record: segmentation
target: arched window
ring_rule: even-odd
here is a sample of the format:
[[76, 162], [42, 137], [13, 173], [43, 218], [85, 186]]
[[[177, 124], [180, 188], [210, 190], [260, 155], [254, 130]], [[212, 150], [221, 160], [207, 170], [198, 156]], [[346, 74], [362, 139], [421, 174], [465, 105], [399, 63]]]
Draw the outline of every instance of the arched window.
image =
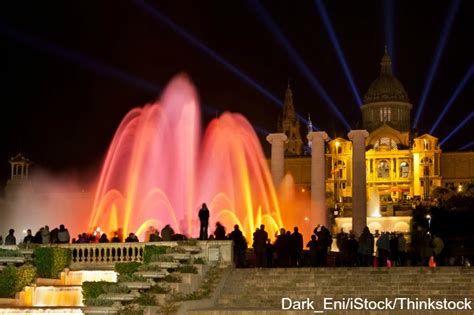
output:
[[400, 177], [403, 178], [408, 178], [409, 176], [409, 165], [406, 161], [400, 163]]
[[388, 161], [386, 160], [380, 160], [378, 164], [378, 178], [389, 178], [390, 172], [390, 166]]
[[344, 177], [345, 164], [342, 160], [338, 160], [338, 161], [334, 163], [334, 170], [335, 178], [338, 179], [343, 179]]
[[397, 143], [392, 139], [388, 137], [381, 137], [375, 142], [374, 147], [375, 150], [395, 150], [399, 147], [397, 147]]

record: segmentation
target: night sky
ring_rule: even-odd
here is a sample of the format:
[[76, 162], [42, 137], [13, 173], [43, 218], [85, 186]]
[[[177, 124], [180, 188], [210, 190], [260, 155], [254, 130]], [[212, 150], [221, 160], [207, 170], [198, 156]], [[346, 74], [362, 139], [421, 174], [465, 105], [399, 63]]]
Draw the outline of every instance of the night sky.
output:
[[[0, 6], [0, 103], [0, 180], [3, 184], [9, 176], [8, 158], [21, 151], [39, 166], [54, 172], [70, 172], [85, 175], [97, 172], [118, 124], [130, 109], [156, 99], [158, 93], [122, 80], [114, 73], [104, 73], [104, 69], [92, 69], [86, 58], [111, 67], [162, 88], [173, 75], [183, 71], [189, 74], [198, 89], [202, 102], [220, 112], [228, 110], [243, 113], [253, 125], [271, 132], [275, 131], [280, 108], [230, 71], [130, 1], [103, 1], [1, 1]], [[252, 1], [147, 1], [155, 8], [196, 37], [277, 97], [283, 99], [288, 78], [292, 86], [296, 110], [305, 117], [309, 112], [314, 123], [332, 137], [345, 136], [347, 131], [289, 57], [252, 9]], [[352, 126], [360, 126], [361, 115], [314, 2], [310, 1], [262, 1], [264, 6]], [[393, 25], [395, 73], [405, 87], [414, 106], [413, 119], [449, 8], [450, 1], [395, 1]], [[387, 38], [384, 29], [384, 1], [325, 1], [326, 7], [361, 97], [379, 73], [379, 64]], [[473, 1], [467, 0], [461, 2], [447, 40], [419, 126], [420, 133], [428, 132], [442, 109], [473, 62]], [[465, 87], [435, 133], [441, 140], [473, 110], [473, 79]], [[473, 120], [443, 146], [442, 150], [455, 150], [473, 140]], [[72, 61], [63, 55], [66, 50], [84, 56], [82, 62]], [[204, 124], [210, 119], [209, 115], [204, 117]]]

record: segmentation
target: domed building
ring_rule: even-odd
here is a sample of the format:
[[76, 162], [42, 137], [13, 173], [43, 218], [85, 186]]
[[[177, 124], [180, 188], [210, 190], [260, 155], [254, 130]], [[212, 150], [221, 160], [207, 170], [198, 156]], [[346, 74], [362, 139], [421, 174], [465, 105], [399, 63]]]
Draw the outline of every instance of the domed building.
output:
[[[369, 134], [365, 141], [366, 189], [368, 202], [377, 201], [378, 213], [371, 213], [375, 216], [400, 216], [407, 215], [405, 222], [394, 220], [395, 226], [383, 226], [389, 230], [408, 231], [408, 222], [413, 203], [417, 201], [430, 200], [433, 189], [440, 186], [457, 188], [474, 180], [474, 152], [442, 152], [436, 137], [426, 134], [419, 136], [413, 134], [410, 129], [411, 124], [410, 115], [413, 106], [403, 85], [393, 74], [390, 56], [388, 56], [387, 47], [381, 60], [379, 76], [372, 82], [364, 96], [362, 111], [362, 129], [367, 130]], [[329, 140], [325, 146], [325, 169], [326, 206], [332, 208], [340, 216], [350, 215], [352, 203], [352, 142], [344, 137]], [[284, 132], [288, 138], [284, 153], [285, 157], [283, 167], [285, 175], [290, 173], [301, 192], [311, 193], [311, 158], [298, 152], [305, 152], [294, 148], [303, 143], [296, 126], [293, 99], [291, 97], [291, 106], [284, 106], [283, 121], [279, 121], [279, 132]], [[372, 229], [381, 228], [376, 225]]]

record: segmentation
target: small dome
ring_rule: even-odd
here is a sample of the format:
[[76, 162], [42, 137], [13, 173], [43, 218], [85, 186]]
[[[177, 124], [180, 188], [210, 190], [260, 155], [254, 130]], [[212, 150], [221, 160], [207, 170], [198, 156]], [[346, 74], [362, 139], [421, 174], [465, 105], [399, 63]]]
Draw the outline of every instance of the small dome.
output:
[[391, 60], [385, 47], [385, 53], [382, 59], [381, 64], [381, 69], [379, 77], [373, 81], [364, 97], [364, 104], [372, 103], [376, 102], [393, 101], [409, 103], [408, 94], [399, 80], [393, 76], [391, 68]]

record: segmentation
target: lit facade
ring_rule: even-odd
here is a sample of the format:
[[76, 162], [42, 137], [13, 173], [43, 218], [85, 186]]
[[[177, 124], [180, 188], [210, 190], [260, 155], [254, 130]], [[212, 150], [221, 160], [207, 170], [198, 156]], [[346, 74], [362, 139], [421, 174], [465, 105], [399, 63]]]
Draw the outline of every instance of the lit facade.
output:
[[[434, 188], [441, 186], [456, 188], [474, 180], [474, 152], [442, 152], [437, 138], [429, 134], [417, 135], [410, 130], [410, 114], [412, 107], [404, 87], [391, 71], [391, 60], [386, 50], [381, 62], [380, 75], [370, 86], [364, 97], [364, 103], [361, 108], [363, 123], [362, 129], [369, 131], [369, 136], [366, 140], [366, 182], [368, 194], [377, 189], [383, 208], [390, 210], [393, 205], [410, 208], [412, 199], [429, 200]], [[336, 138], [328, 142], [326, 146], [326, 189], [327, 205], [332, 208], [336, 205], [350, 207], [352, 200], [352, 142], [345, 138]], [[311, 156], [295, 155], [293, 147], [300, 143], [301, 139], [292, 139], [285, 152], [284, 170], [292, 175], [297, 186], [302, 190], [309, 191], [311, 184]], [[293, 100], [290, 107], [285, 105], [283, 117], [295, 117], [294, 113], [285, 113], [289, 110], [294, 110]], [[280, 132], [285, 132], [289, 138], [300, 133], [280, 128]], [[291, 125], [283, 120], [279, 122], [279, 126]], [[287, 91], [287, 95], [292, 93]]]

